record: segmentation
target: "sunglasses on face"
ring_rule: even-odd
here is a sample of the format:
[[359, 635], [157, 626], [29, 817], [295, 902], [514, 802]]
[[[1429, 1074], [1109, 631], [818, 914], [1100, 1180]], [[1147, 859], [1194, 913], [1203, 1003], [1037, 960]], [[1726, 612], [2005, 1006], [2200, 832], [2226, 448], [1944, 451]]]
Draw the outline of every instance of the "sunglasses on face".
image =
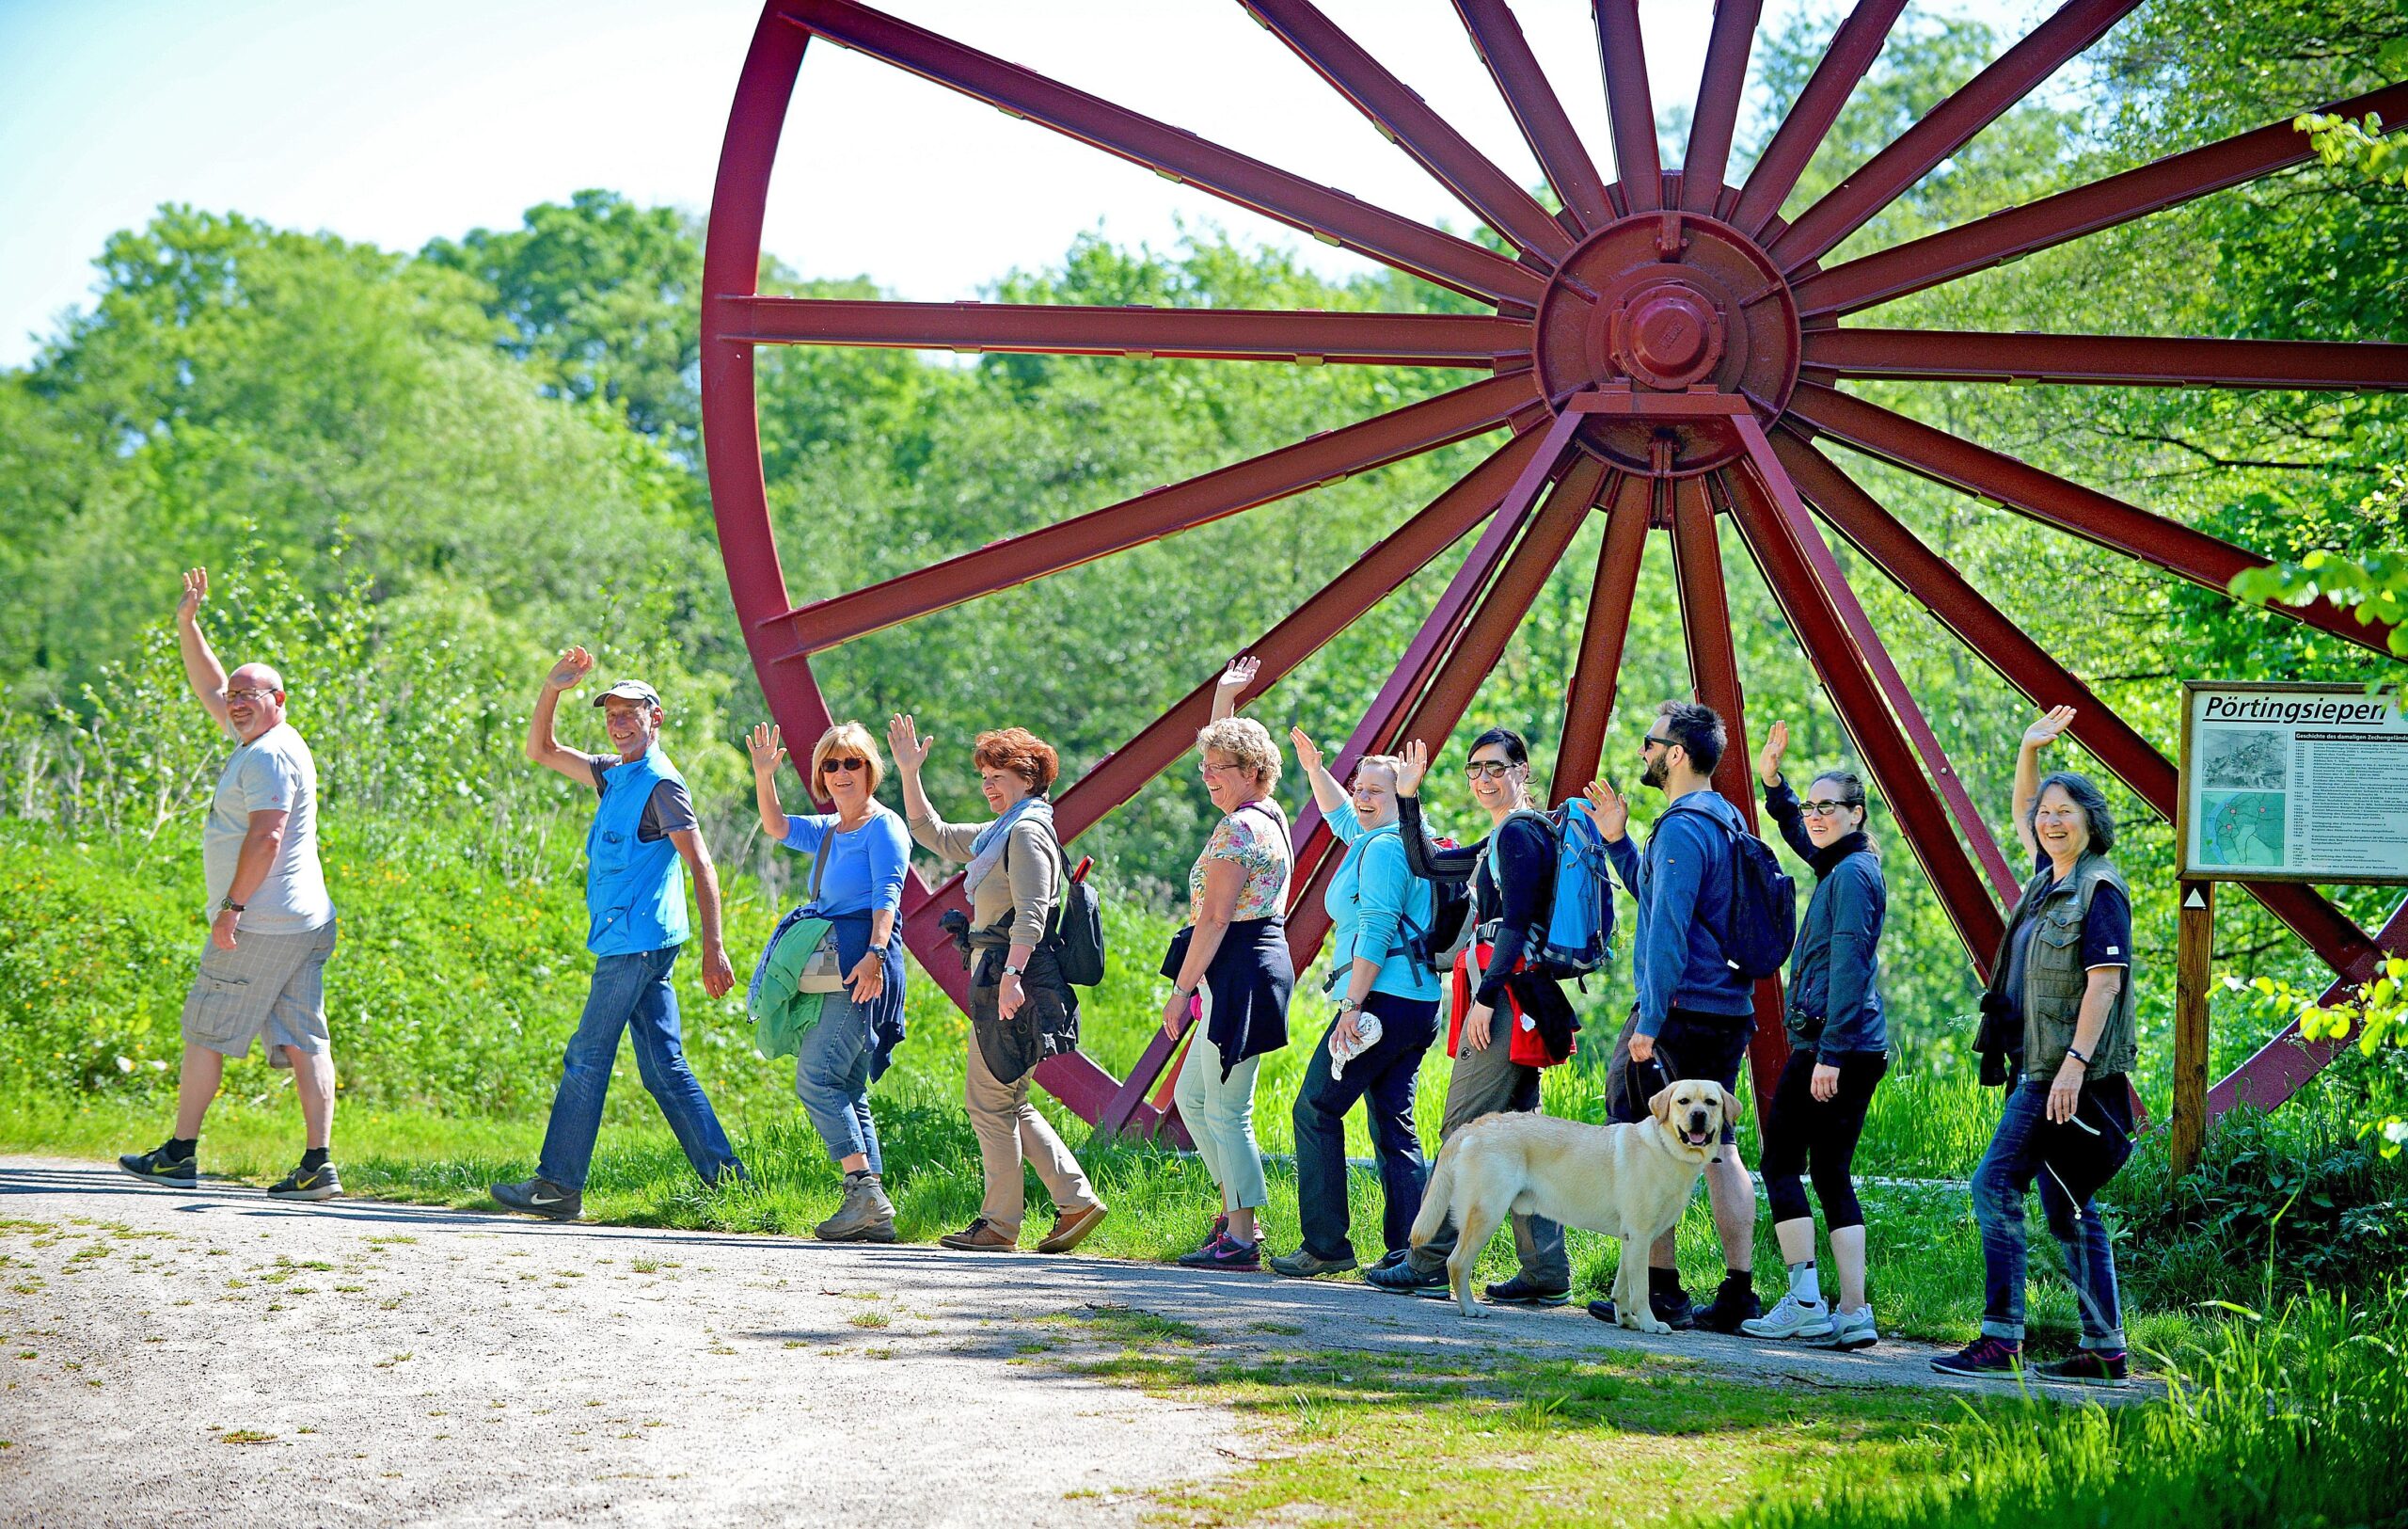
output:
[[1491, 780], [1501, 780], [1514, 767], [1511, 762], [1495, 760], [1470, 761], [1465, 768], [1465, 773], [1467, 779], [1485, 778]]
[[1837, 801], [1815, 799], [1801, 804], [1803, 813], [1807, 815], [1828, 817], [1836, 815], [1846, 809], [1853, 807], [1856, 804]]
[[866, 768], [867, 760], [858, 757], [831, 757], [822, 761], [819, 768], [821, 774], [841, 772], [849, 773], [861, 772]]
[[1675, 741], [1651, 734], [1643, 738], [1641, 747], [1642, 756], [1649, 747], [1669, 747]]

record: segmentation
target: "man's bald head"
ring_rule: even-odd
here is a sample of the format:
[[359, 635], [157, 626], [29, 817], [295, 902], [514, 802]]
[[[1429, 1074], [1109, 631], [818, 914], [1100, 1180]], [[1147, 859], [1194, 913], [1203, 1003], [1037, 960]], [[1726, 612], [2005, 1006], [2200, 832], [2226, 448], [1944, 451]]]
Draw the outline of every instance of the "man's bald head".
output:
[[263, 663], [246, 663], [236, 668], [229, 677], [226, 692], [230, 722], [236, 735], [247, 743], [284, 721], [286, 693], [284, 681], [276, 669]]

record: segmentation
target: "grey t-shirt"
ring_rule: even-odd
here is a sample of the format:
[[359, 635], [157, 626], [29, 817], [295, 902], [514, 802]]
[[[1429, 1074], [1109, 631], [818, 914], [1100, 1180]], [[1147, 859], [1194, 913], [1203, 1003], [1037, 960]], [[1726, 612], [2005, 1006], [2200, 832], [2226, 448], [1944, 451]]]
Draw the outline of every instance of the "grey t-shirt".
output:
[[[688, 788], [681, 782], [663, 778], [656, 783], [639, 822], [638, 842], [654, 843], [670, 833], [689, 830], [698, 826]], [[603, 790], [603, 773], [623, 762], [616, 755], [590, 755], [586, 757], [597, 794]]]
[[252, 812], [281, 810], [288, 814], [281, 843], [268, 875], [246, 900], [239, 929], [259, 933], [300, 933], [319, 929], [336, 916], [323, 878], [315, 824], [317, 780], [312, 756], [298, 733], [289, 724], [280, 724], [236, 748], [221, 772], [203, 828], [203, 852], [208, 911], [212, 916], [232, 884]]

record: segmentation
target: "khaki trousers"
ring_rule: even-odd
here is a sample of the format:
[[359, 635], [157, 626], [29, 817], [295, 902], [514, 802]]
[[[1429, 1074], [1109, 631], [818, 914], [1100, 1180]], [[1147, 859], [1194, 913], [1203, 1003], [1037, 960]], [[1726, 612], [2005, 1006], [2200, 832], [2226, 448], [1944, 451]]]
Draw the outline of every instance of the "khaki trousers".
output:
[[1031, 1079], [1026, 1075], [1007, 1086], [992, 1076], [974, 1034], [967, 1041], [965, 1104], [979, 1144], [985, 1190], [981, 1213], [997, 1233], [1017, 1237], [1025, 1215], [1023, 1161], [1034, 1167], [1060, 1214], [1083, 1210], [1100, 1203], [1083, 1169], [1056, 1133], [1030, 1102]]

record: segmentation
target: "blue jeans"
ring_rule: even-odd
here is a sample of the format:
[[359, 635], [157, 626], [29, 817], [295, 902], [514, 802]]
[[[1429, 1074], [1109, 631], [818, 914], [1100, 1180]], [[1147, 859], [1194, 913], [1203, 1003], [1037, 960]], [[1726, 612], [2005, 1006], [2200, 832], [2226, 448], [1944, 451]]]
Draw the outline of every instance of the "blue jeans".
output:
[[882, 1158], [868, 1097], [873, 1045], [866, 1009], [842, 991], [826, 995], [818, 1020], [800, 1036], [797, 1062], [796, 1092], [833, 1160], [859, 1154], [867, 1157], [869, 1171], [882, 1175]]
[[659, 1107], [694, 1169], [707, 1184], [743, 1171], [737, 1155], [683, 1054], [678, 1004], [669, 978], [681, 947], [598, 958], [585, 1010], [568, 1046], [539, 1162], [538, 1175], [572, 1191], [583, 1190], [623, 1031], [631, 1030], [640, 1078]]
[[1326, 1031], [1314, 1052], [1291, 1112], [1303, 1249], [1316, 1256], [1334, 1260], [1353, 1256], [1344, 1118], [1357, 1100], [1366, 1101], [1367, 1122], [1377, 1158], [1384, 1194], [1383, 1236], [1387, 1252], [1405, 1249], [1422, 1197], [1427, 1173], [1412, 1119], [1418, 1069], [1435, 1035], [1436, 1001], [1409, 999], [1374, 992], [1366, 1007], [1380, 1018], [1384, 1029], [1377, 1043], [1347, 1063], [1340, 1077], [1333, 1081]]
[[2111, 1236], [2093, 1199], [2077, 1207], [2054, 1176], [2042, 1171], [2038, 1129], [2045, 1123], [2049, 1083], [2023, 1079], [2010, 1089], [1995, 1136], [1972, 1181], [1973, 1208], [1982, 1241], [1986, 1273], [1985, 1314], [1980, 1329], [1983, 1335], [2019, 1342], [2023, 1338], [2027, 1260], [2025, 1198], [2036, 1176], [2046, 1224], [2063, 1249], [2079, 1312], [2082, 1348], [2112, 1352], [2125, 1349]]

